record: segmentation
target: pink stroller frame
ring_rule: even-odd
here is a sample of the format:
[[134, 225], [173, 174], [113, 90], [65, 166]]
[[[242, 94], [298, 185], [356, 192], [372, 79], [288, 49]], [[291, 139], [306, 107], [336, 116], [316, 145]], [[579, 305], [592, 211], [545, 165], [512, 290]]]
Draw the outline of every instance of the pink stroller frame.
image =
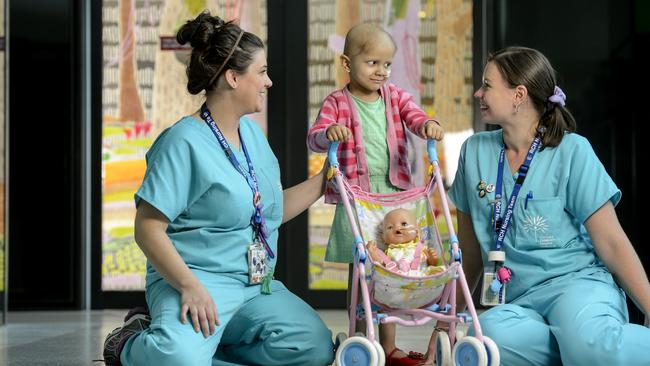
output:
[[[427, 146], [430, 164], [429, 173], [430, 179], [427, 185], [396, 193], [380, 194], [365, 192], [358, 187], [349, 185], [338, 168], [337, 151], [339, 142], [330, 144], [328, 155], [330, 167], [328, 179], [333, 180], [343, 203], [350, 223], [355, 242], [348, 334], [340, 333], [337, 337], [336, 366], [385, 366], [385, 354], [375, 335], [374, 323], [395, 323], [405, 326], [418, 326], [433, 320], [446, 322], [450, 325], [448, 331], [434, 331], [428, 345], [428, 354], [435, 353], [437, 365], [490, 366], [499, 365], [499, 354], [496, 344], [489, 338], [483, 335], [461, 263], [462, 258], [454, 228], [440, 172], [434, 140], [429, 140]], [[391, 209], [399, 207], [412, 209], [419, 212], [418, 225], [424, 223], [422, 239], [428, 246], [436, 249], [445, 264], [442, 272], [420, 277], [412, 277], [394, 272], [373, 261], [367, 254], [365, 245], [374, 229], [365, 227], [368, 207], [380, 211], [386, 207]], [[449, 257], [445, 256], [433, 209], [432, 194], [437, 189], [449, 235]], [[467, 303], [468, 313], [456, 313], [456, 290], [458, 280]], [[471, 323], [475, 336], [461, 337], [462, 333], [456, 331], [458, 323]], [[366, 337], [355, 335], [356, 318], [366, 321]], [[359, 288], [361, 293], [361, 304], [358, 298]]]

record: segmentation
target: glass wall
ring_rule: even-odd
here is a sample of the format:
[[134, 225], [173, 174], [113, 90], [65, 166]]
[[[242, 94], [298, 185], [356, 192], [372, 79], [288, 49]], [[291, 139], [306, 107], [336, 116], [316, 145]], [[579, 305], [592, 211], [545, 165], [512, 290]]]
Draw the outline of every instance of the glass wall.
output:
[[[440, 121], [446, 131], [445, 139], [438, 147], [438, 153], [446, 184], [450, 184], [454, 176], [458, 153], [461, 144], [472, 132], [472, 0], [350, 0], [343, 1], [309, 0], [309, 119], [307, 123], [311, 125], [317, 116], [321, 103], [329, 93], [344, 86], [347, 82], [347, 77], [340, 66], [338, 58], [343, 49], [345, 35], [352, 26], [361, 22], [369, 22], [381, 26], [391, 34], [398, 47], [393, 63], [390, 81], [409, 92], [426, 113]], [[322, 199], [309, 210], [309, 288], [315, 290], [347, 289], [348, 265], [324, 261], [327, 243], [335, 206], [325, 204]], [[424, 184], [426, 168], [426, 150], [424, 140], [409, 135], [410, 158], [414, 183], [420, 185]], [[317, 172], [325, 159], [324, 155], [310, 153], [308, 167], [310, 176]], [[441, 232], [444, 240], [447, 232]]]
[[[198, 109], [203, 100], [201, 96], [192, 96], [186, 90], [185, 66], [190, 52], [175, 42], [175, 33], [184, 22], [206, 9], [226, 20], [238, 19], [240, 26], [266, 40], [266, 0], [251, 1], [237, 0], [103, 0], [102, 16], [103, 30], [102, 155], [102, 291], [139, 291], [144, 289], [145, 258], [133, 239], [133, 223], [135, 212], [133, 195], [141, 183], [146, 168], [145, 153], [160, 132], [184, 116]], [[252, 116], [266, 131], [266, 110]]]

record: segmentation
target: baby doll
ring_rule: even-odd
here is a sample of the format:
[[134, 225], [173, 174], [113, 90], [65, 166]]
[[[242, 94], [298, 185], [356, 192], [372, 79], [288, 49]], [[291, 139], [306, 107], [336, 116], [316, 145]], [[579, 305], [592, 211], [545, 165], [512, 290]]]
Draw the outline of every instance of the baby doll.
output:
[[420, 241], [420, 230], [416, 223], [416, 219], [410, 211], [400, 208], [388, 212], [384, 218], [382, 225], [383, 231], [383, 239], [387, 247], [385, 253], [378, 248], [374, 240], [370, 240], [367, 244], [368, 254], [374, 262], [382, 264], [386, 269], [400, 274], [412, 276], [427, 276], [444, 270], [441, 260], [436, 250], [427, 247], [423, 244], [418, 245]]

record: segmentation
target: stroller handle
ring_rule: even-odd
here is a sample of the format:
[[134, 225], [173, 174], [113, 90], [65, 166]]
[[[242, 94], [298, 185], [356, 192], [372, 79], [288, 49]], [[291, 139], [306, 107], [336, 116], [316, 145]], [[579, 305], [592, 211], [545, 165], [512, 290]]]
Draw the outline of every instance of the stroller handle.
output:
[[[338, 166], [337, 153], [338, 147], [340, 143], [339, 141], [334, 141], [329, 144], [327, 155], [328, 161], [330, 166]], [[432, 165], [434, 161], [438, 162], [438, 157], [436, 149], [436, 140], [432, 139], [427, 139], [427, 150], [429, 158], [429, 161]]]
[[329, 164], [329, 165], [334, 167], [338, 167], [337, 153], [338, 147], [340, 143], [339, 141], [334, 141], [329, 144], [327, 155]]
[[436, 148], [436, 140], [432, 139], [428, 139], [427, 142], [427, 150], [429, 158], [429, 161], [432, 165], [434, 161], [438, 162], [438, 158]]

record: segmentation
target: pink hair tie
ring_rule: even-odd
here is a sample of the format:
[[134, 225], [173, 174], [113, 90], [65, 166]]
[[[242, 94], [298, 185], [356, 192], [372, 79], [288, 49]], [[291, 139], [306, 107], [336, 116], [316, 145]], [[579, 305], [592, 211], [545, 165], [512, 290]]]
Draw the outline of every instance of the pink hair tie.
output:
[[555, 86], [554, 90], [554, 94], [548, 98], [549, 101], [553, 103], [558, 104], [562, 106], [565, 106], [566, 96], [565, 94], [560, 87], [556, 86]]

